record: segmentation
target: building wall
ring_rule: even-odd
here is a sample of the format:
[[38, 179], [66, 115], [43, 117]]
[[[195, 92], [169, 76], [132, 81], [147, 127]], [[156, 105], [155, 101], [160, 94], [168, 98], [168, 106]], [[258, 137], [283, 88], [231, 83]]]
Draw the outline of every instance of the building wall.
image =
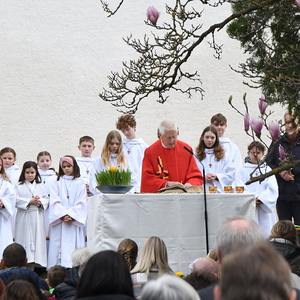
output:
[[[154, 0], [150, 3], [136, 0], [127, 0], [120, 10], [115, 16], [108, 18], [103, 11], [99, 0], [29, 0], [1, 0], [0, 5], [0, 51], [2, 59], [0, 61], [0, 81], [1, 113], [0, 148], [10, 146], [17, 151], [17, 164], [21, 166], [27, 160], [35, 160], [37, 153], [43, 150], [49, 151], [53, 158], [53, 166], [57, 169], [58, 159], [65, 154], [80, 155], [77, 148], [79, 136], [90, 135], [95, 139], [96, 148], [93, 156], [99, 155], [107, 133], [115, 128], [115, 122], [121, 114], [110, 104], [97, 96], [108, 83], [107, 77], [111, 71], [121, 71], [123, 61], [135, 58], [135, 52], [121, 39], [131, 34], [138, 39], [156, 29], [145, 24], [147, 6], [154, 5], [161, 13], [158, 24], [169, 20], [165, 12], [165, 1]], [[230, 40], [224, 29], [216, 34], [217, 41], [224, 46], [221, 60], [216, 60], [207, 42], [197, 49], [186, 66], [186, 70], [198, 71], [201, 76], [206, 97], [202, 101], [199, 95], [195, 95], [189, 100], [185, 94], [171, 92], [168, 101], [164, 104], [156, 103], [157, 95], [153, 95], [143, 101], [136, 114], [137, 124], [137, 135], [150, 144], [155, 141], [158, 124], [164, 119], [171, 119], [177, 122], [180, 132], [179, 138], [196, 147], [201, 131], [208, 125], [212, 115], [221, 111], [228, 119], [227, 136], [237, 143], [243, 156], [251, 139], [243, 132], [243, 118], [227, 104], [228, 97], [233, 94], [233, 102], [244, 112], [242, 97], [246, 91], [250, 110], [254, 116], [258, 115], [257, 103], [261, 90], [253, 90], [242, 84], [243, 78], [231, 70], [229, 65], [235, 67], [246, 58], [237, 41]], [[226, 6], [216, 10], [204, 10], [203, 30], [207, 29], [213, 21], [218, 22], [230, 14], [230, 7]], [[275, 107], [274, 119], [280, 119], [284, 112], [282, 107]], [[119, 1], [109, 1], [114, 8]], [[167, 0], [168, 4], [172, 6], [173, 1]]]

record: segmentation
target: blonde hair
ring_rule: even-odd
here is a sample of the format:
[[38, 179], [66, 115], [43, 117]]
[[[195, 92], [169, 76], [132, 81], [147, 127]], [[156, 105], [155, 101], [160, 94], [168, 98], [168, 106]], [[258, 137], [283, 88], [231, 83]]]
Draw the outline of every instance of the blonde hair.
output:
[[127, 167], [126, 166], [126, 160], [125, 156], [123, 152], [122, 139], [120, 133], [114, 130], [109, 132], [107, 136], [102, 150], [101, 156], [102, 166], [106, 168], [110, 166], [111, 153], [110, 150], [111, 141], [115, 138], [119, 141], [120, 144], [117, 153], [116, 152], [117, 156], [118, 167], [123, 168]]
[[158, 277], [162, 276], [163, 274], [167, 274], [174, 275], [174, 273], [168, 264], [167, 250], [164, 242], [161, 238], [152, 236], [144, 244], [141, 251], [138, 262], [131, 272], [131, 274], [138, 273], [146, 273], [148, 277], [152, 267], [157, 268], [158, 272]]

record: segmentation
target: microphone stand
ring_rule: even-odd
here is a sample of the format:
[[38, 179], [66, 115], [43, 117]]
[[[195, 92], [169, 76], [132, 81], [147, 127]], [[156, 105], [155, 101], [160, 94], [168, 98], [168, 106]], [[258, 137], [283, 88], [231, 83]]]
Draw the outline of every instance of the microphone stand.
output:
[[199, 162], [202, 166], [203, 170], [203, 179], [204, 197], [204, 211], [205, 229], [206, 243], [206, 247], [207, 255], [209, 252], [209, 243], [208, 226], [208, 220], [207, 203], [207, 198], [206, 187], [205, 172], [205, 168], [203, 164], [193, 152], [185, 146], [183, 148], [195, 157]]

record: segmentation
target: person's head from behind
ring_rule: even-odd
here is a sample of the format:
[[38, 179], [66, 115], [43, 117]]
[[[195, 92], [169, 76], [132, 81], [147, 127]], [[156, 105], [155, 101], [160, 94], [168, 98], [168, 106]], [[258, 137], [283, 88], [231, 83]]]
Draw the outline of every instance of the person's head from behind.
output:
[[36, 280], [28, 274], [23, 273], [19, 273], [19, 274], [12, 275], [7, 281], [6, 283], [7, 287], [11, 282], [18, 281], [24, 281], [32, 285], [33, 285], [34, 289], [35, 289], [35, 293], [38, 297], [38, 299], [43, 300], [45, 299], [45, 297], [39, 287], [37, 278]]
[[129, 270], [133, 270], [132, 269], [135, 265], [138, 253], [138, 246], [135, 241], [134, 241], [130, 239], [126, 239], [122, 240], [118, 247], [117, 252], [119, 252], [123, 256], [127, 263]]
[[16, 281], [12, 281], [8, 284], [7, 285], [5, 290], [1, 298], [3, 300], [40, 300], [39, 296], [37, 294], [35, 287], [30, 282], [23, 280], [14, 280]]
[[195, 289], [189, 284], [182, 279], [176, 276], [168, 275], [164, 275], [156, 280], [151, 280], [143, 287], [140, 299], [143, 300], [200, 300], [199, 296]]
[[22, 267], [27, 265], [27, 263], [26, 252], [23, 246], [17, 243], [12, 243], [5, 248], [3, 252], [1, 263], [2, 267], [6, 268], [17, 267]]
[[95, 254], [88, 260], [82, 273], [80, 279], [77, 290], [76, 298], [100, 295], [115, 294], [123, 294], [134, 298], [132, 280], [126, 262], [121, 254], [111, 250], [105, 250]]
[[127, 139], [135, 139], [136, 123], [134, 115], [129, 114], [125, 114], [118, 118], [118, 120], [116, 124], [116, 128], [122, 132]]
[[175, 147], [177, 142], [178, 130], [178, 129], [175, 123], [171, 121], [167, 120], [163, 120], [165, 121], [162, 121], [158, 129], [158, 137], [161, 139], [163, 146], [169, 149], [171, 149]]
[[94, 144], [94, 140], [92, 137], [88, 136], [84, 136], [79, 139], [79, 143], [78, 148], [81, 153], [82, 157], [91, 157], [91, 155], [95, 148]]
[[150, 237], [144, 244], [140, 253], [138, 261], [131, 273], [144, 272], [148, 275], [150, 271], [153, 266], [158, 269], [158, 276], [165, 274], [174, 274], [168, 264], [168, 258], [166, 245], [162, 239], [158, 237]]
[[73, 156], [69, 155], [66, 155], [60, 159], [59, 166], [58, 179], [64, 175], [73, 177], [73, 179], [81, 177], [80, 176], [80, 170], [76, 160]]
[[63, 282], [65, 278], [67, 269], [64, 267], [59, 265], [55, 265], [48, 269], [48, 276], [46, 280], [46, 281], [50, 288], [54, 288], [59, 284]]
[[248, 147], [248, 156], [250, 157], [251, 163], [255, 164], [259, 164], [260, 161], [264, 155], [265, 151], [265, 147], [262, 143], [257, 141], [253, 141]]
[[297, 245], [296, 230], [293, 223], [291, 221], [287, 220], [281, 220], [276, 223], [272, 227], [269, 239], [280, 238], [287, 240], [292, 243], [296, 245]]
[[223, 137], [226, 129], [227, 127], [227, 120], [225, 116], [220, 113], [219, 113], [212, 116], [211, 121], [211, 125], [215, 127], [218, 133], [219, 138], [220, 137]]
[[72, 266], [75, 267], [75, 266], [79, 266], [86, 262], [93, 254], [93, 253], [90, 249], [86, 247], [81, 247], [83, 248], [78, 248], [73, 251], [71, 255]]
[[292, 289], [291, 282], [291, 272], [287, 263], [283, 257], [271, 246], [267, 242], [263, 241], [244, 249], [240, 249], [234, 253], [227, 255], [222, 262], [221, 272], [222, 274], [219, 286], [216, 286], [214, 292], [215, 300], [239, 300], [243, 299], [252, 300], [292, 300], [296, 298], [296, 292]]
[[219, 261], [221, 262], [224, 257], [237, 249], [245, 249], [252, 244], [257, 243], [264, 240], [264, 236], [260, 227], [255, 221], [239, 216], [227, 218], [220, 226], [216, 236], [217, 250]]

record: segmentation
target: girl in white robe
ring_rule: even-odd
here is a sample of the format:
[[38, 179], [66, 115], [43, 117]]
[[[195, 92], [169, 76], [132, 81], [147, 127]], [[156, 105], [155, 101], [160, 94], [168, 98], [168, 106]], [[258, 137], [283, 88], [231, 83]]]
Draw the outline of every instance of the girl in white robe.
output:
[[13, 243], [13, 239], [12, 228], [11, 220], [13, 216], [15, 206], [16, 196], [13, 186], [10, 182], [6, 174], [3, 165], [3, 161], [0, 157], [0, 238], [0, 257], [2, 257], [3, 250], [10, 244]]
[[[45, 193], [50, 196], [50, 187], [57, 178], [57, 175], [54, 169], [55, 168], [51, 168], [52, 159], [50, 153], [47, 151], [43, 151], [38, 153], [37, 158], [37, 164], [39, 168], [38, 170], [45, 188]], [[49, 209], [44, 209], [44, 213], [43, 211], [44, 216], [45, 228], [46, 236], [49, 237]]]
[[[206, 190], [208, 191], [210, 186], [216, 186], [219, 193], [224, 193], [224, 187], [232, 185], [234, 179], [235, 169], [230, 158], [231, 157], [226, 156], [226, 153], [219, 141], [217, 130], [212, 126], [207, 126], [203, 131], [200, 137], [199, 145], [197, 147], [195, 156], [197, 157], [196, 162], [199, 169], [203, 172], [203, 165], [205, 170]], [[199, 159], [201, 162], [200, 164]]]
[[16, 202], [17, 210], [15, 232], [15, 242], [19, 243], [25, 248], [27, 255], [28, 263], [37, 264], [44, 267], [47, 266], [47, 259], [46, 236], [45, 232], [43, 211], [48, 207], [49, 199], [45, 192], [44, 186], [41, 182], [41, 178], [38, 172], [38, 168], [36, 162], [28, 161], [24, 163], [20, 177], [19, 184], [15, 186], [16, 194], [17, 195]]
[[274, 211], [276, 206], [276, 202], [278, 197], [278, 188], [277, 181], [275, 175], [273, 175], [265, 179], [261, 182], [254, 182], [248, 185], [245, 185], [246, 182], [250, 180], [250, 176], [252, 173], [252, 177], [256, 177], [267, 172], [271, 171], [271, 168], [265, 164], [258, 165], [260, 161], [264, 155], [265, 147], [260, 142], [254, 141], [248, 147], [248, 155], [250, 158], [251, 162], [245, 163], [243, 167], [236, 173], [235, 178], [235, 186], [244, 186], [244, 192], [256, 193], [256, 203], [255, 220], [261, 227], [266, 239], [270, 234], [271, 230], [273, 226], [276, 222], [276, 219]]
[[74, 156], [65, 156], [60, 160], [59, 171], [57, 181], [51, 186], [50, 193], [49, 220], [50, 225], [49, 232], [50, 238], [48, 260], [48, 269], [55, 265], [61, 265], [68, 268], [72, 267], [71, 256], [72, 253], [76, 248], [85, 247], [85, 242], [84, 227], [86, 223], [87, 215], [87, 193], [84, 180], [80, 176], [80, 170]]
[[[95, 177], [96, 173], [107, 170], [109, 167], [113, 166], [120, 169], [129, 170], [132, 172], [131, 177], [131, 183], [134, 187], [137, 184], [136, 175], [130, 166], [130, 165], [124, 154], [122, 144], [122, 139], [120, 133], [117, 131], [110, 131], [107, 136], [105, 143], [102, 150], [101, 156], [96, 157], [92, 166], [90, 176], [90, 191], [95, 195], [101, 192], [96, 188], [97, 184]], [[134, 189], [131, 189], [130, 193], [134, 193]]]
[[[18, 184], [21, 171], [19, 167], [15, 164], [16, 160], [16, 154], [15, 150], [9, 147], [4, 147], [0, 152], [0, 156], [3, 160], [3, 165], [5, 169], [5, 172], [12, 185], [14, 186]], [[14, 206], [14, 208], [13, 217], [11, 218], [12, 228], [13, 238], [15, 235], [15, 222], [17, 210]]]

